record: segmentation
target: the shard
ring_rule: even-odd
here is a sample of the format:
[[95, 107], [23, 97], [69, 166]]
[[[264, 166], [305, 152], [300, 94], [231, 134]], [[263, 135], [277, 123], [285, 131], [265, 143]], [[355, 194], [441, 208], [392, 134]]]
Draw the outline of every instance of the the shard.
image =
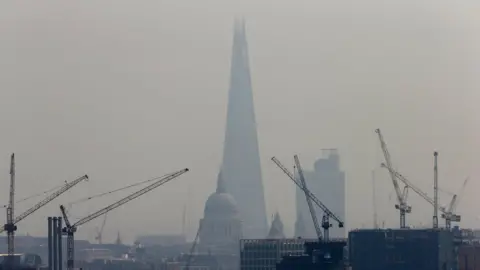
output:
[[268, 234], [268, 229], [261, 169], [252, 90], [245, 27], [244, 21], [235, 21], [231, 66], [231, 71], [227, 117], [222, 168], [222, 173], [228, 191], [234, 198], [238, 206], [243, 224], [243, 234], [245, 238], [263, 238]]

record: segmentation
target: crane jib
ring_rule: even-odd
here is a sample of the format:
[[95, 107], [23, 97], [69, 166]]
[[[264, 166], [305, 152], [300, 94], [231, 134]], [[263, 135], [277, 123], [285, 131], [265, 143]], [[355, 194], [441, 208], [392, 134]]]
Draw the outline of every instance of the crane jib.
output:
[[112, 210], [138, 197], [154, 189], [175, 178], [189, 171], [189, 169], [187, 168], [169, 175], [159, 180], [140, 190], [114, 203], [88, 216], [83, 218], [71, 226], [76, 227], [86, 223]]

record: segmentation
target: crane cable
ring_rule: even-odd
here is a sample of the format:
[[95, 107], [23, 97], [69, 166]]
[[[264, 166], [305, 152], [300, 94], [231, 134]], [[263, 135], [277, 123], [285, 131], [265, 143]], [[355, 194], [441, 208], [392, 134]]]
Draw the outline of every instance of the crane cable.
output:
[[[64, 184], [60, 185], [59, 185], [45, 191], [34, 194], [26, 197], [15, 202], [17, 204], [28, 200], [42, 195], [46, 195], [64, 186]], [[6, 208], [7, 206], [8, 205], [3, 205], [2, 208]]]
[[150, 182], [163, 178], [170, 174], [164, 174], [164, 175], [139, 182], [130, 185], [106, 192], [105, 192], [91, 196], [74, 201], [70, 203], [69, 203], [67, 208], [69, 209], [75, 204], [76, 204], [88, 201], [92, 199], [112, 194], [113, 193], [127, 189], [144, 184]]

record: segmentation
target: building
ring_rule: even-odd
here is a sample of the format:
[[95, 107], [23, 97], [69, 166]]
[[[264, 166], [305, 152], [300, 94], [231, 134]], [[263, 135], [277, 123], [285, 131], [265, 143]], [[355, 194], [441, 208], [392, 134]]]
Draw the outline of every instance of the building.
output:
[[347, 242], [344, 240], [337, 240], [333, 241], [325, 242], [314, 241], [305, 243], [305, 253], [301, 255], [288, 255], [283, 257], [281, 261], [277, 265], [276, 270], [295, 270], [299, 269], [306, 270], [342, 270], [347, 269], [347, 255], [345, 251]]
[[268, 228], [260, 162], [255, 116], [252, 89], [249, 66], [247, 42], [244, 22], [237, 21], [235, 25], [231, 65], [231, 73], [227, 116], [222, 167], [222, 173], [226, 184], [226, 188], [236, 201], [243, 222], [244, 238], [261, 238], [267, 236]]
[[366, 230], [357, 230], [349, 232], [349, 262], [352, 269], [359, 270], [383, 270], [387, 269], [398, 270], [453, 270], [457, 269], [457, 250], [453, 233], [451, 231], [435, 229], [389, 229], [385, 230], [375, 229], [370, 229]]
[[199, 231], [199, 251], [215, 255], [224, 255], [222, 254], [238, 255], [238, 245], [239, 241], [242, 237], [242, 223], [238, 209], [234, 199], [226, 190], [222, 175], [220, 171], [217, 181], [217, 188], [215, 192], [211, 194], [205, 204], [204, 214], [204, 218], [200, 220]]
[[171, 259], [165, 261], [160, 268], [162, 270], [223, 270], [221, 263], [223, 258], [217, 256], [213, 256], [208, 254], [203, 254], [199, 255], [192, 255], [194, 256], [184, 255], [177, 258]]
[[186, 235], [180, 234], [178, 235], [146, 235], [138, 236], [135, 242], [137, 242], [141, 244], [146, 247], [157, 246], [174, 246], [185, 245], [187, 242], [185, 236]]
[[[326, 157], [318, 159], [314, 164], [314, 170], [310, 171], [303, 168], [304, 176], [309, 190], [333, 212], [345, 222], [345, 174], [340, 168], [340, 157], [336, 149], [323, 150]], [[317, 237], [308, 206], [306, 202], [305, 195], [301, 189], [296, 187], [296, 204], [297, 218], [295, 224], [295, 236], [305, 238], [315, 238]], [[334, 225], [330, 230], [330, 237], [343, 239], [346, 235], [346, 229]], [[319, 220], [323, 214], [321, 209], [316, 206], [316, 213]]]
[[240, 269], [243, 270], [269, 270], [267, 269], [275, 270], [277, 263], [279, 263], [284, 256], [289, 255], [304, 255], [304, 244], [309, 240], [303, 239], [242, 239], [240, 242]]
[[477, 244], [472, 244], [470, 245], [461, 245], [459, 248], [458, 252], [458, 256], [459, 270], [480, 270], [480, 246]]

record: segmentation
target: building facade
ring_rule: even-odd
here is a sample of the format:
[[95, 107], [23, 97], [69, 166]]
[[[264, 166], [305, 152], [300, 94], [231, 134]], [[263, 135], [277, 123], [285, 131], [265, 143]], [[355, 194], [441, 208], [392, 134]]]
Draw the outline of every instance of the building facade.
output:
[[389, 229], [385, 230], [377, 229], [366, 229], [364, 230], [356, 230], [349, 233], [348, 245], [349, 251], [349, 262], [352, 269], [359, 270], [383, 270], [387, 269], [408, 270], [456, 270], [458, 265], [458, 251], [452, 231], [429, 229]]
[[236, 202], [243, 222], [244, 238], [261, 238], [266, 236], [268, 228], [260, 162], [255, 116], [249, 65], [245, 26], [243, 21], [237, 21], [235, 25], [231, 65], [231, 73], [225, 136], [222, 168], [222, 172], [228, 192], [232, 195]]
[[240, 270], [275, 270], [277, 265], [285, 255], [303, 255], [305, 250], [304, 244], [305, 246], [306, 239], [242, 239], [240, 242]]
[[[314, 170], [310, 171], [303, 168], [305, 180], [310, 191], [333, 212], [345, 222], [345, 174], [340, 168], [340, 157], [337, 150], [334, 149], [324, 150], [326, 156], [317, 160], [314, 164]], [[295, 236], [305, 238], [316, 238], [316, 233], [308, 206], [306, 202], [305, 194], [298, 186], [296, 189], [296, 208], [297, 216], [295, 224]], [[345, 238], [346, 234], [346, 228], [338, 228], [337, 224], [333, 224], [332, 228], [330, 228], [330, 238]], [[316, 206], [316, 213], [319, 220], [323, 214], [321, 209]]]

